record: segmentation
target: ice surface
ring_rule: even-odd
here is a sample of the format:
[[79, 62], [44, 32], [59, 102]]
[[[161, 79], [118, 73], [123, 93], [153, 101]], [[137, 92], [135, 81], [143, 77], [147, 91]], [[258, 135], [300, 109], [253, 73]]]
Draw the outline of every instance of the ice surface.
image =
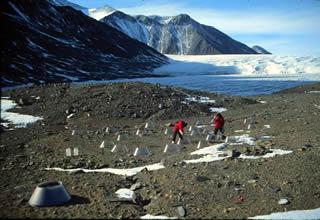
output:
[[1, 99], [1, 119], [8, 121], [15, 125], [16, 128], [23, 128], [27, 127], [27, 125], [43, 119], [42, 117], [38, 117], [29, 115], [22, 114], [10, 112], [8, 112], [6, 111], [13, 108], [17, 105], [14, 101], [6, 99]]
[[172, 59], [170, 64], [162, 66], [154, 71], [155, 73], [166, 74], [224, 74], [259, 75], [296, 75], [311, 74], [320, 80], [320, 57], [293, 57], [287, 56], [265, 55], [166, 55]]
[[284, 212], [271, 213], [270, 215], [262, 215], [253, 217], [249, 217], [249, 219], [288, 219], [286, 220], [293, 219], [306, 219], [304, 220], [311, 219], [320, 219], [320, 208], [316, 208], [318, 209], [304, 210], [296, 210]]

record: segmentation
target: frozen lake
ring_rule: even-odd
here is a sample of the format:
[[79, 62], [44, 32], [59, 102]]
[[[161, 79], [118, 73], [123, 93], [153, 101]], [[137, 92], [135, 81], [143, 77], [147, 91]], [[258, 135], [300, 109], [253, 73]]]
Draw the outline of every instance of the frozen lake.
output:
[[[74, 78], [73, 84], [103, 84], [113, 82], [129, 82], [138, 81], [152, 83], [159, 83], [163, 85], [169, 85], [187, 88], [239, 96], [248, 96], [264, 94], [269, 94], [284, 89], [308, 83], [320, 82], [320, 57], [312, 57], [310, 56], [302, 57], [280, 56], [272, 55], [174, 55], [167, 55], [170, 59], [170, 63], [154, 70], [153, 73], [159, 76], [166, 76], [160, 77], [141, 78], [117, 80], [99, 81], [91, 81], [79, 82]], [[9, 88], [1, 88], [4, 90]]]

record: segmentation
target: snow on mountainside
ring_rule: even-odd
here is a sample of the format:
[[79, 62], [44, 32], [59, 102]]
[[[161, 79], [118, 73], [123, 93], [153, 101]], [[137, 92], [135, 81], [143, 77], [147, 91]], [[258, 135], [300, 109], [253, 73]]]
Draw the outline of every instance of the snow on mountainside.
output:
[[111, 14], [116, 11], [115, 9], [110, 6], [106, 5], [104, 6], [97, 9], [96, 8], [90, 9], [89, 10], [89, 16], [97, 20], [99, 20], [106, 16], [110, 15]]
[[203, 25], [194, 20], [188, 14], [182, 14], [175, 16], [168, 16], [164, 17], [156, 16], [145, 16], [141, 15], [135, 16], [131, 16], [117, 10], [105, 15], [107, 15], [99, 20], [121, 31], [129, 36], [138, 40], [154, 48], [160, 52], [166, 54], [202, 55], [213, 54], [256, 54], [257, 52], [244, 44], [236, 41], [220, 31], [210, 26]]
[[270, 52], [259, 46], [256, 45], [251, 48], [257, 52], [257, 53], [262, 54], [272, 54]]
[[9, 1], [0, 1], [0, 29], [5, 30], [1, 35], [0, 46], [1, 66], [0, 64], [1, 82], [1, 86], [7, 86], [31, 83], [64, 82], [91, 80], [104, 80], [122, 78], [129, 78], [151, 76], [150, 72], [155, 68], [163, 64], [168, 62], [166, 57], [150, 47], [129, 37], [121, 32], [103, 23], [97, 21], [70, 7], [61, 7], [51, 4], [47, 1], [29, 0], [20, 1], [18, 0], [11, 0]]

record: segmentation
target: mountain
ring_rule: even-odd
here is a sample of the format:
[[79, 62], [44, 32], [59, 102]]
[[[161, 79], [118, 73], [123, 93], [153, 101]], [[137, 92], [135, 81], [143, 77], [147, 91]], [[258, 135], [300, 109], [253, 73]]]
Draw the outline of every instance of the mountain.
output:
[[251, 48], [254, 50], [259, 54], [273, 54], [263, 48], [259, 46], [256, 45]]
[[91, 80], [106, 80], [120, 78], [128, 78], [150, 76], [149, 72], [153, 69], [167, 62], [168, 58], [142, 43], [131, 38], [119, 31], [101, 22], [99, 22], [70, 7], [61, 7], [51, 4], [47, 1], [29, 0], [20, 1], [18, 0], [11, 0], [9, 1], [0, 1], [0, 28], [3, 30], [0, 36], [0, 47], [1, 63], [0, 67], [1, 79], [1, 86], [5, 86], [32, 83], [59, 82], [65, 82]]
[[144, 15], [132, 16], [128, 15], [120, 11], [115, 10], [99, 20], [121, 31], [129, 36], [142, 42], [165, 54], [179, 54], [196, 55], [219, 54], [257, 54], [254, 50], [243, 44], [233, 39], [227, 35], [213, 27], [201, 24], [196, 21], [186, 14], [181, 14], [177, 16], [168, 16], [164, 17], [156, 16], [142, 16]]
[[53, 4], [57, 6], [69, 6], [84, 13], [84, 14], [89, 15], [89, 10], [86, 8], [77, 4], [70, 2], [66, 0], [47, 0], [52, 4]]

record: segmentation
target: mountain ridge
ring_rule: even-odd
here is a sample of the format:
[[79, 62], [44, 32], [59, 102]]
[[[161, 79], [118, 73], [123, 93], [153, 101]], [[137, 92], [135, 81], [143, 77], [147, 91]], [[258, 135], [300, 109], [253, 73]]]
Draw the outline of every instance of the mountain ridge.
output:
[[120, 78], [128, 78], [150, 76], [154, 76], [151, 73], [152, 69], [168, 62], [166, 57], [150, 47], [129, 37], [116, 29], [100, 22], [83, 14], [83, 13], [68, 6], [64, 7], [58, 7], [46, 1], [24, 0], [26, 1], [11, 0], [13, 1], [0, 1], [0, 7], [1, 29], [6, 30], [1, 36], [1, 86], [7, 86], [31, 83], [66, 82], [92, 80], [106, 80]]

